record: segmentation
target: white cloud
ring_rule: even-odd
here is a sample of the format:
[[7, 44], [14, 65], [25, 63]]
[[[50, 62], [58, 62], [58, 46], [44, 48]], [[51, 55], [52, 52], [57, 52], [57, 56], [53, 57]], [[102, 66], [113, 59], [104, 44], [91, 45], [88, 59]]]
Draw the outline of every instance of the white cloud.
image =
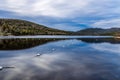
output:
[[108, 28], [119, 27], [120, 29], [120, 19], [111, 19], [109, 20], [102, 20], [98, 21], [91, 25], [92, 27], [105, 28], [105, 29]]
[[0, 1], [0, 10], [3, 10], [15, 12], [23, 15], [27, 15], [32, 16], [30, 15], [37, 16], [41, 16], [39, 15], [47, 16], [60, 17], [64, 17], [73, 13], [78, 10], [83, 8], [88, 5], [89, 1], [92, 1], [90, 0], [83, 0], [85, 1], [79, 0], [74, 1], [72, 0], [59, 0], [55, 1], [51, 0], [33, 0], [35, 1], [31, 0], [3, 0], [5, 1]]
[[[87, 15], [91, 14], [94, 15], [101, 15], [116, 12], [114, 13], [120, 13], [120, 12], [118, 12], [119, 8], [118, 9], [116, 4], [116, 6], [113, 4], [119, 3], [120, 1], [116, 0], [118, 1], [110, 0], [99, 0], [101, 1], [93, 0], [55, 0], [57, 1], [49, 0], [1, 0], [0, 3], [0, 10], [11, 11], [11, 12], [15, 12], [21, 15], [30, 16], [42, 16], [59, 17], [71, 17]], [[110, 10], [111, 9], [112, 9], [112, 11]], [[109, 7], [113, 7], [111, 8]], [[114, 12], [113, 10], [114, 9]]]

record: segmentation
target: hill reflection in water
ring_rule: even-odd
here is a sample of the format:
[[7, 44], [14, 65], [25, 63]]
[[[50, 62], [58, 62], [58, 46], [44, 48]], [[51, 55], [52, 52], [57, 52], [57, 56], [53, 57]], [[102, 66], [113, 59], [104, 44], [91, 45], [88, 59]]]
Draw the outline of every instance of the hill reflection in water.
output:
[[[62, 40], [69, 40], [71, 39], [67, 39], [63, 38], [64, 39], [56, 38], [44, 38], [46, 39], [42, 38], [21, 38], [23, 39], [17, 38], [19, 39], [0, 39], [0, 50], [18, 50], [31, 48], [37, 46], [38, 46], [51, 42]], [[86, 43], [105, 43], [103, 42], [114, 44], [119, 44], [120, 42], [120, 40], [119, 39], [111, 38], [79, 38], [76, 40], [79, 40]]]
[[26, 38], [22, 39], [0, 39], [0, 50], [17, 50], [30, 48], [41, 45], [45, 44], [49, 42], [59, 41], [60, 40], [65, 40], [63, 39], [46, 39], [48, 38], [44, 39], [32, 38]]

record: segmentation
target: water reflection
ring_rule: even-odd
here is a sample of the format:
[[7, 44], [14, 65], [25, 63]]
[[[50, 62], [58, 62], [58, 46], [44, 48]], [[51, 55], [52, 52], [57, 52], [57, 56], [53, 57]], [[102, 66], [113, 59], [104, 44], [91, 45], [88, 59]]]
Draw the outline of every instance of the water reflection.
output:
[[33, 47], [44, 44], [50, 42], [61, 40], [65, 40], [63, 39], [39, 39], [31, 38], [33, 39], [27, 38], [23, 38], [25, 39], [0, 39], [0, 50], [16, 50], [25, 49]]
[[120, 43], [120, 39], [112, 38], [81, 38], [77, 39], [87, 43], [101, 43], [105, 42], [113, 44], [117, 44]]
[[[14, 51], [8, 51], [4, 50], [0, 51], [0, 65], [5, 66], [13, 66], [16, 68], [10, 69], [5, 69], [0, 71], [0, 79], [3, 80], [119, 80], [120, 78], [120, 61], [119, 63], [120, 57], [119, 52], [120, 51], [116, 52], [110, 50], [116, 50], [120, 49], [116, 47], [120, 46], [119, 44], [112, 44], [107, 41], [108, 42], [102, 41], [105, 43], [95, 44], [89, 44], [76, 39], [72, 39], [70, 40], [64, 40], [51, 42], [43, 45], [38, 45], [38, 46], [26, 49]], [[37, 54], [41, 54], [41, 55], [36, 57]]]
[[[47, 39], [47, 38], [45, 39], [41, 38], [42, 39], [36, 38], [25, 38], [19, 39], [20, 38], [16, 39], [0, 39], [0, 50], [18, 50], [30, 48], [37, 46], [38, 46], [51, 42], [62, 40], [70, 40], [68, 39], [59, 39], [61, 38], [57, 39], [59, 38], [54, 39], [56, 38], [51, 38]], [[101, 43], [105, 42], [115, 44], [119, 44], [120, 42], [120, 40], [119, 39], [111, 38], [78, 38], [80, 39], [76, 39], [87, 43]], [[63, 46], [64, 48], [64, 45]]]
[[97, 50], [105, 52], [103, 51], [106, 51], [110, 53], [116, 53], [120, 54], [120, 45], [118, 44], [113, 45], [108, 43], [103, 43], [99, 44], [93, 44], [90, 46]]

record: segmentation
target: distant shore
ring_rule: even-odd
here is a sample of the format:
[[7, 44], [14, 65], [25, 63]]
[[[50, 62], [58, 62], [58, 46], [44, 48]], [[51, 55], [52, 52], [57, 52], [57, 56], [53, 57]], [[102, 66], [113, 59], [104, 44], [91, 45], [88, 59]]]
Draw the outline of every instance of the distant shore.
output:
[[30, 35], [32, 36], [28, 35], [26, 36], [0, 36], [0, 39], [4, 39], [17, 38], [66, 38], [70, 39], [79, 38], [114, 38], [114, 36], [77, 36], [73, 35], [75, 36], [67, 35]]

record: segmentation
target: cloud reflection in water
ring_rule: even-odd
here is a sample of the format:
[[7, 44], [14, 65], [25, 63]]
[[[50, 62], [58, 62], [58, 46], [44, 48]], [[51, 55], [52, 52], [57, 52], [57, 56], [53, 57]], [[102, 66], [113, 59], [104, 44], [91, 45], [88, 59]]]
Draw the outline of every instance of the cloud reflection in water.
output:
[[[120, 60], [120, 56], [118, 56], [111, 51], [112, 54], [110, 54], [106, 49], [102, 54], [101, 51], [96, 49], [94, 46], [98, 46], [102, 45], [105, 46], [106, 44], [106, 43], [94, 45], [95, 44], [87, 44], [77, 40], [64, 40], [66, 41], [61, 41], [45, 44], [47, 45], [40, 46], [26, 50], [20, 51], [18, 51], [19, 53], [18, 55], [15, 55], [11, 57], [8, 57], [0, 58], [0, 64], [4, 65], [15, 66], [15, 69], [12, 69], [0, 71], [0, 79], [3, 80], [116, 80], [120, 79], [120, 64], [118, 61]], [[37, 50], [45, 52], [40, 56], [38, 57], [35, 57], [36, 51], [39, 51]], [[55, 50], [50, 52], [46, 51], [46, 50], [50, 49], [51, 51], [54, 47], [55, 49]], [[109, 48], [109, 49], [113, 47], [116, 44], [111, 44]], [[32, 52], [35, 51], [35, 53]], [[10, 52], [11, 54], [13, 53], [11, 52]], [[62, 46], [65, 45], [64, 47]], [[108, 53], [106, 54], [103, 53]]]

